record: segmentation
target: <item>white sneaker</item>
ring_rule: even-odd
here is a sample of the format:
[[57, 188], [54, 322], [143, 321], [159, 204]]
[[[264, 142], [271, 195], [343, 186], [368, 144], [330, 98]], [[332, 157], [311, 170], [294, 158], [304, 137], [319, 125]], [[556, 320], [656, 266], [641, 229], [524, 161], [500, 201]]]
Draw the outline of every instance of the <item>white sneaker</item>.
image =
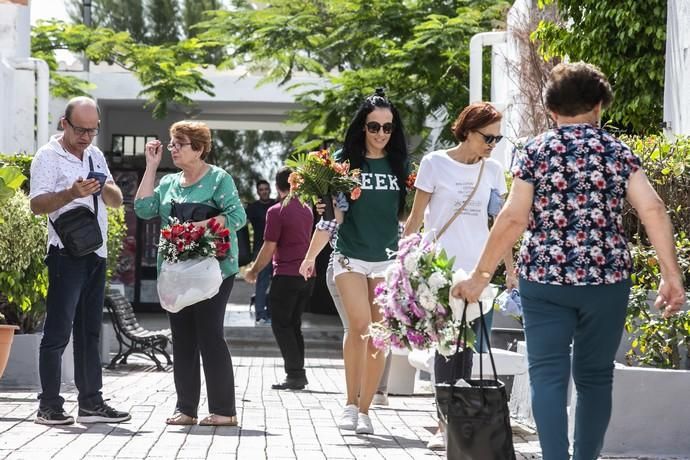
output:
[[374, 432], [372, 424], [370, 418], [367, 414], [359, 413], [358, 418], [357, 426], [355, 430], [356, 434], [373, 434]]
[[358, 419], [358, 407], [355, 405], [348, 405], [344, 407], [344, 408], [338, 423], [338, 428], [346, 430], [353, 430], [357, 427]]
[[388, 406], [389, 404], [388, 398], [387, 394], [383, 393], [375, 393], [371, 404], [373, 405], [384, 406]]
[[430, 439], [427, 444], [427, 448], [433, 450], [446, 450], [446, 446], [445, 431], [437, 431]]

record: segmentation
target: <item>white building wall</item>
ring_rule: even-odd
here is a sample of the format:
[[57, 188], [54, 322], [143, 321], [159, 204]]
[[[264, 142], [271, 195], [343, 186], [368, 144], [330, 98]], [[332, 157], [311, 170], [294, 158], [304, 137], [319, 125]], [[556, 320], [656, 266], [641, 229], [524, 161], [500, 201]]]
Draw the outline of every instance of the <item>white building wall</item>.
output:
[[47, 131], [47, 126], [37, 124], [44, 118], [36, 116], [36, 106], [37, 96], [46, 94], [48, 80], [42, 81], [43, 91], [37, 86], [38, 78], [37, 64], [30, 60], [30, 14], [29, 5], [19, 4], [24, 2], [5, 3], [0, 3], [0, 152], [7, 153], [25, 152], [33, 153], [44, 139], [37, 139], [38, 130], [43, 136]]
[[681, 134], [690, 135], [690, 27], [690, 0], [668, 0], [666, 60], [664, 98], [664, 119], [667, 134]]

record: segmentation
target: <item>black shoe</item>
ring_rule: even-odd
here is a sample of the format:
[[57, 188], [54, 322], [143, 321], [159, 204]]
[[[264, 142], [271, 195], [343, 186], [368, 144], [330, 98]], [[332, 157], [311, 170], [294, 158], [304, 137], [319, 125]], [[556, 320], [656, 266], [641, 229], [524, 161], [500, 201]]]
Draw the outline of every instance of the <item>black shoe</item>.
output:
[[35, 423], [39, 424], [48, 425], [69, 425], [74, 423], [74, 418], [66, 413], [61, 409], [58, 410], [49, 408], [39, 408], [35, 419]]
[[80, 408], [78, 413], [77, 422], [80, 423], [97, 423], [101, 422], [110, 423], [118, 423], [130, 420], [131, 416], [128, 412], [117, 411], [104, 402], [92, 409], [86, 409]]
[[306, 378], [298, 379], [289, 379], [289, 378], [284, 381], [280, 383], [273, 384], [271, 388], [277, 390], [287, 390], [285, 389], [294, 390], [300, 390], [304, 389], [308, 382]]

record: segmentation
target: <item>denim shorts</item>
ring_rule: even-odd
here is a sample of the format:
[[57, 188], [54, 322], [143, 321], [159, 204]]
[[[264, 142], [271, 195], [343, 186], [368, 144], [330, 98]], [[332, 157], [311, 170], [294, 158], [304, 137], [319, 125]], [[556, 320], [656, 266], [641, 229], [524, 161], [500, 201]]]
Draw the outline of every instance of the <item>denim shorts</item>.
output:
[[382, 278], [386, 269], [394, 262], [394, 259], [375, 262], [371, 262], [353, 258], [344, 255], [340, 253], [333, 253], [333, 268], [334, 278], [343, 273], [358, 273], [370, 278]]

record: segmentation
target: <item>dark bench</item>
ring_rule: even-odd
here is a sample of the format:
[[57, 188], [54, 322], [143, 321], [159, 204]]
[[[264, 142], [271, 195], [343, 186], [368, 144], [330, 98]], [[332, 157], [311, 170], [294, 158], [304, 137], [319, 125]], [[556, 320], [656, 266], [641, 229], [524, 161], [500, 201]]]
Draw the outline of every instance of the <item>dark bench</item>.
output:
[[120, 292], [111, 289], [106, 292], [105, 303], [106, 309], [110, 315], [119, 346], [118, 352], [106, 368], [113, 369], [118, 363], [125, 364], [128, 356], [134, 353], [143, 354], [155, 362], [157, 369], [161, 371], [165, 370], [161, 362], [157, 357], [156, 352], [161, 354], [167, 359], [167, 366], [172, 364], [171, 358], [165, 349], [171, 341], [170, 330], [168, 329], [153, 331], [148, 330], [139, 325], [131, 304]]

